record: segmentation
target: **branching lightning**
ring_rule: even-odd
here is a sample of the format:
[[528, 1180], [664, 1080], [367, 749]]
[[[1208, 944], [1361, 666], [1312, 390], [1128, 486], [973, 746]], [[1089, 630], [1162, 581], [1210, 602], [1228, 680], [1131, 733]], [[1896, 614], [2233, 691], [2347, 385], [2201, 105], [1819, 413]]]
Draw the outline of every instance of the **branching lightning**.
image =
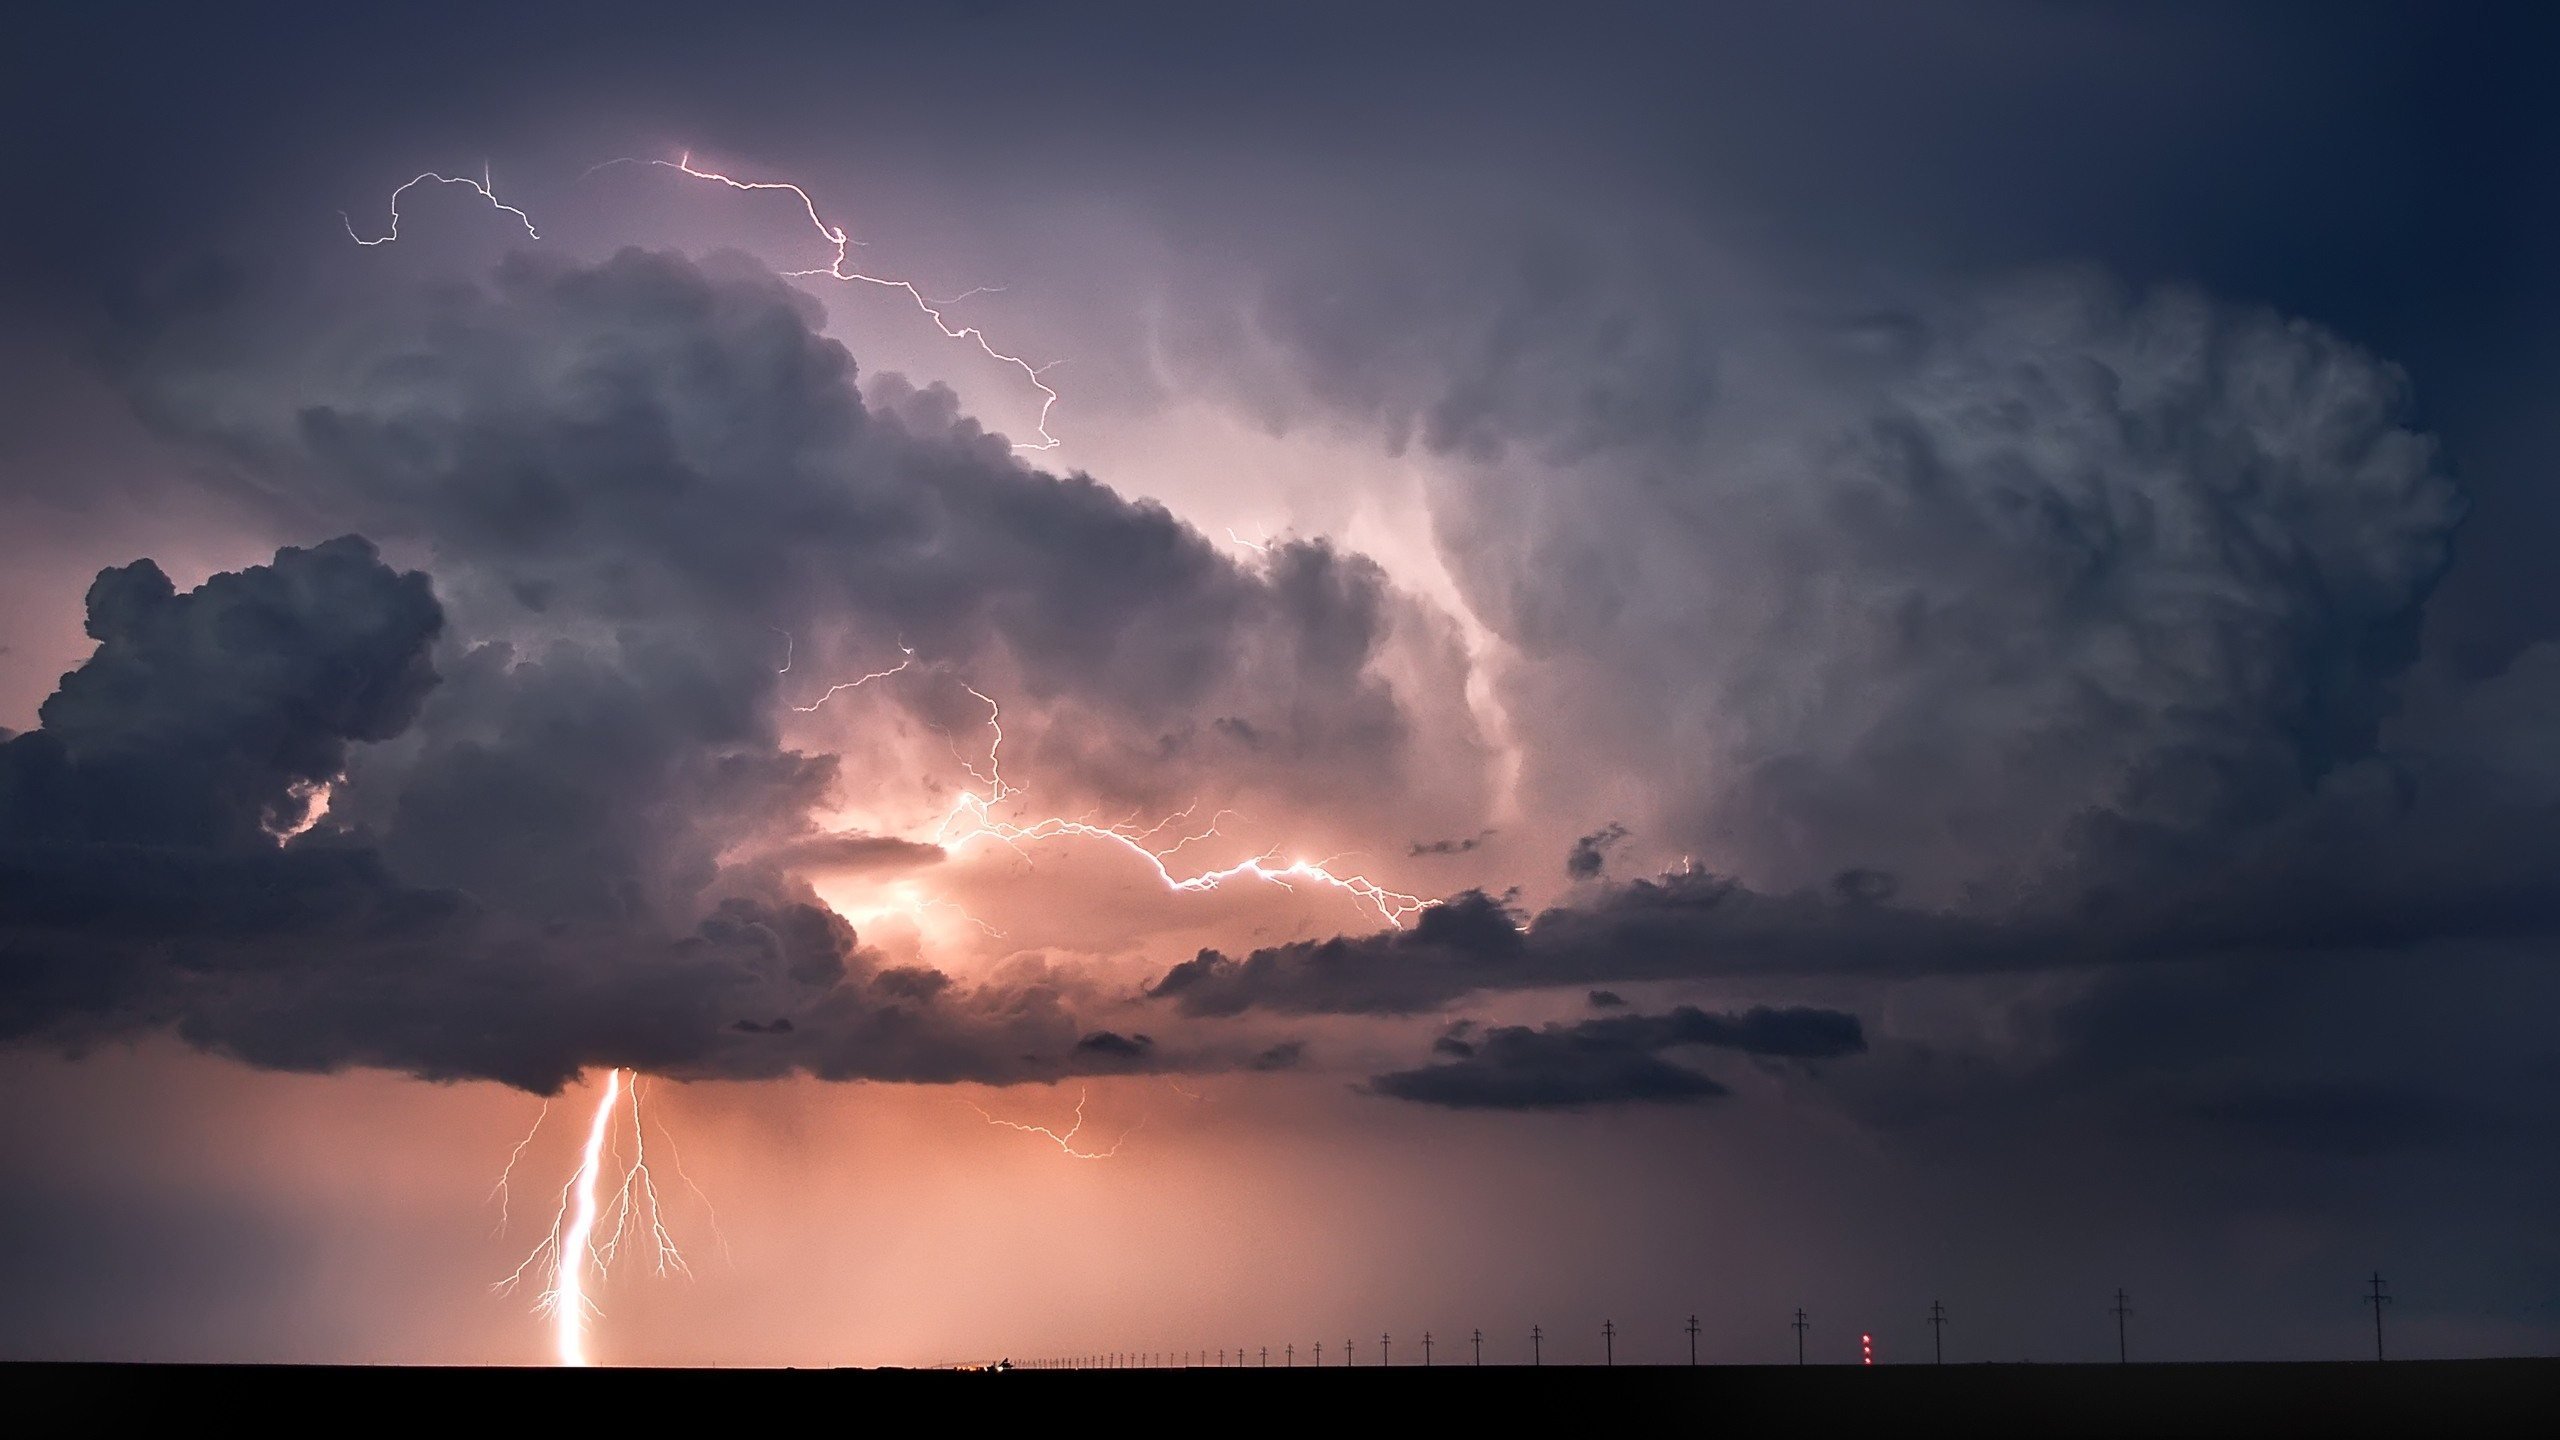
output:
[[538, 1133], [548, 1113], [549, 1103], [547, 1098], [543, 1103], [534, 1123], [512, 1150], [489, 1196], [499, 1207], [499, 1216], [494, 1233], [500, 1237], [505, 1234], [510, 1222], [511, 1184], [515, 1167]]
[[1146, 1125], [1145, 1116], [1114, 1140], [1106, 1150], [1088, 1150], [1079, 1148], [1074, 1142], [1085, 1124], [1086, 1091], [1080, 1088], [1072, 1125], [1065, 1131], [1059, 1132], [1046, 1127], [1001, 1119], [973, 1101], [964, 1101], [991, 1125], [1044, 1137], [1056, 1145], [1064, 1155], [1077, 1160], [1097, 1161], [1113, 1158], [1130, 1138]]
[[[561, 1190], [552, 1225], [544, 1239], [493, 1289], [512, 1294], [534, 1276], [542, 1283], [534, 1309], [551, 1320], [555, 1357], [564, 1366], [582, 1367], [591, 1363], [586, 1350], [586, 1328], [592, 1316], [602, 1313], [589, 1292], [590, 1280], [603, 1280], [618, 1257], [636, 1250], [657, 1276], [691, 1275], [692, 1271], [667, 1222], [662, 1199], [646, 1153], [643, 1080], [631, 1071], [609, 1070], [586, 1130], [578, 1165]], [[491, 1194], [501, 1202], [501, 1228], [512, 1172], [549, 1111], [547, 1101], [533, 1128], [515, 1148]], [[682, 1176], [682, 1165], [662, 1124], [668, 1154]], [[627, 1156], [622, 1149], [622, 1119], [626, 1114], [631, 1146]], [[620, 1169], [618, 1178], [607, 1179], [608, 1161]], [[698, 1197], [702, 1192], [685, 1176]]]
[[[1397, 929], [1437, 902], [1392, 890], [1358, 873], [1339, 873], [1332, 868], [1339, 856], [1318, 860], [1295, 858], [1278, 864], [1279, 845], [1225, 867], [1178, 875], [1169, 861], [1187, 846], [1221, 835], [1220, 824], [1237, 813], [1221, 808], [1199, 830], [1181, 831], [1197, 811], [1197, 802], [1143, 827], [1133, 818], [1109, 824], [1057, 815], [1025, 821], [1000, 817], [998, 810], [1026, 793], [1004, 779], [1001, 762], [1004, 739], [1001, 703], [964, 680], [960, 688], [987, 708], [988, 742], [982, 762], [963, 752], [953, 738], [952, 756], [976, 788], [962, 792], [931, 833], [930, 842], [952, 852], [983, 841], [1003, 844], [1028, 861], [1027, 845], [1053, 840], [1086, 840], [1115, 847], [1145, 863], [1167, 890], [1179, 894], [1207, 893], [1239, 879], [1264, 882], [1293, 892], [1303, 884], [1336, 890], [1355, 898]], [[797, 713], [812, 713], [839, 694], [908, 671], [919, 664], [913, 648], [902, 645], [899, 665], [832, 686], [810, 704], [790, 706]], [[994, 937], [1002, 933], [962, 911], [962, 915]], [[1155, 843], [1169, 829], [1179, 835], [1169, 844]], [[791, 667], [788, 653], [782, 673]]]
[[[580, 180], [613, 166], [632, 165], [660, 168], [743, 192], [784, 191], [797, 198], [813, 227], [831, 249], [832, 258], [827, 265], [781, 272], [792, 278], [824, 278], [903, 292], [946, 339], [973, 343], [987, 358], [1019, 371], [1041, 398], [1034, 427], [1038, 441], [1016, 443], [1013, 449], [1038, 452], [1056, 449], [1060, 442], [1047, 426], [1060, 396], [1042, 377], [1057, 361], [1036, 365], [995, 345], [977, 325], [954, 325], [945, 312], [973, 297], [1003, 292], [1003, 286], [975, 286], [947, 299], [932, 299], [912, 281], [869, 273], [850, 264], [850, 249], [862, 243], [823, 217], [813, 197], [799, 185], [782, 181], [750, 181], [695, 167], [687, 151], [674, 161], [621, 156], [598, 163], [581, 174]], [[479, 179], [425, 171], [393, 190], [389, 202], [390, 226], [385, 233], [369, 239], [357, 231], [348, 212], [339, 212], [349, 238], [359, 245], [373, 248], [399, 239], [401, 197], [416, 186], [430, 182], [468, 187], [495, 209], [515, 217], [531, 240], [542, 238], [526, 211], [497, 200], [486, 165]]]

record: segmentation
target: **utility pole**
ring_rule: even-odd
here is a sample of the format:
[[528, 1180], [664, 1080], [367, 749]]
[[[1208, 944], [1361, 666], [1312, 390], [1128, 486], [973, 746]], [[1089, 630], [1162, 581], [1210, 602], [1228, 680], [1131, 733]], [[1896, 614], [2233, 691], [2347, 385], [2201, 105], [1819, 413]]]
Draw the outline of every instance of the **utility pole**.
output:
[[1426, 1368], [1430, 1368], [1432, 1361], [1433, 1337], [1430, 1331], [1426, 1330], [1422, 1342]]
[[2127, 1363], [2126, 1319], [2131, 1312], [2127, 1295], [2123, 1288], [2119, 1286], [2110, 1312], [2116, 1317], [2119, 1334], [2119, 1364]]
[[2384, 1360], [2383, 1329], [2382, 1318], [2383, 1306], [2393, 1302], [2393, 1298], [2386, 1291], [2384, 1278], [2377, 1269], [2370, 1281], [2370, 1292], [2364, 1300], [2373, 1307], [2375, 1324], [2376, 1358], [2378, 1363]]
[[1284, 1368], [1294, 1368], [1294, 1343], [1284, 1345]]
[[1933, 1301], [1929, 1322], [1933, 1329], [1934, 1363], [1943, 1365], [1943, 1327], [1946, 1322], [1944, 1308], [1941, 1302]]
[[1391, 1363], [1389, 1357], [1390, 1336], [1382, 1331], [1381, 1340], [1381, 1361], [1382, 1367]]
[[1354, 1349], [1355, 1341], [1347, 1337], [1344, 1348], [1346, 1367], [1353, 1366], [1356, 1362]]
[[1693, 1313], [1687, 1320], [1685, 1328], [1689, 1341], [1690, 1366], [1694, 1367], [1698, 1364], [1697, 1353], [1697, 1338], [1700, 1331], [1698, 1317]]
[[1268, 1358], [1268, 1349], [1267, 1345], [1260, 1348], [1259, 1354], [1260, 1364], [1261, 1368], [1267, 1368]]
[[1319, 1369], [1321, 1365], [1322, 1345], [1319, 1340], [1313, 1347], [1313, 1362]]
[[1797, 1345], [1797, 1362], [1799, 1366], [1805, 1364], [1805, 1333], [1809, 1324], [1804, 1309], [1798, 1308], [1791, 1326], [1796, 1331]]
[[1604, 1319], [1603, 1331], [1604, 1339], [1604, 1365], [1614, 1366], [1614, 1323]]
[[1533, 1344], [1533, 1366], [1542, 1365], [1542, 1330], [1534, 1324], [1531, 1336]]
[[1481, 1367], [1481, 1357], [1482, 1335], [1481, 1328], [1476, 1328], [1472, 1336], [1474, 1351], [1474, 1365]]

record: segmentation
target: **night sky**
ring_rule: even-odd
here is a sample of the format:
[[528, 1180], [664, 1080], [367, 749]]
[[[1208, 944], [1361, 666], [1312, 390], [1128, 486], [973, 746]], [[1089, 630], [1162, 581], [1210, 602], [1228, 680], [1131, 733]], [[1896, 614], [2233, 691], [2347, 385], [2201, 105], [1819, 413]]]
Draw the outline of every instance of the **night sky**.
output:
[[[1940, 1301], [1949, 1360], [2112, 1360], [2121, 1285], [2137, 1359], [2351, 1358], [2369, 1343], [2364, 1278], [2388, 1274], [2399, 1355], [2560, 1352], [2560, 971], [2560, 97], [2560, 18], [2543, 5], [1965, 3], [1736, 5], [632, 4], [34, 6], [0, 51], [0, 1357], [188, 1360], [873, 1365], [1486, 1333], [1486, 1359], [1570, 1361], [1684, 1359], [1791, 1360], [1801, 1305], [1812, 1359], [1923, 1359]], [[582, 1332], [534, 1312], [564, 1282], [594, 1307]]]

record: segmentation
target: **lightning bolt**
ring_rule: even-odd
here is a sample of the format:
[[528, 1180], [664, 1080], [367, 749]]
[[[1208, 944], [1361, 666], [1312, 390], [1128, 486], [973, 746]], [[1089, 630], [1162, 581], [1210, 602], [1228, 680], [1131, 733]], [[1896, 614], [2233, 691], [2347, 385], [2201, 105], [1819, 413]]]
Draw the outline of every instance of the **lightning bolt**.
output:
[[[1028, 844], [1077, 838], [1115, 847], [1143, 862], [1169, 891], [1178, 894], [1207, 893], [1234, 881], [1256, 881], [1294, 892], [1301, 884], [1330, 889], [1355, 898], [1396, 929], [1439, 902], [1393, 890], [1363, 874], [1337, 872], [1333, 867], [1340, 856], [1275, 863], [1282, 850], [1278, 846], [1225, 867], [1177, 875], [1169, 861], [1185, 847], [1221, 835], [1220, 823], [1237, 812], [1221, 808], [1205, 827], [1159, 846], [1154, 838], [1192, 818], [1198, 802], [1142, 828], [1132, 820], [1105, 825], [1087, 819], [1052, 816], [1025, 822], [999, 818], [997, 808], [1025, 793], [1004, 779], [1000, 757], [1004, 740], [1001, 703], [964, 680], [960, 688], [989, 709], [985, 724], [990, 736], [983, 764], [960, 751], [956, 738], [952, 742], [953, 757], [977, 789], [963, 791], [932, 832], [930, 842], [951, 851], [982, 842], [1002, 843], [1029, 862]], [[837, 694], [906, 672], [918, 664], [914, 649], [902, 645], [899, 665], [835, 685], [810, 704], [790, 707], [799, 714], [813, 712]], [[1002, 933], [962, 911], [964, 916], [994, 937]]]
[[[792, 278], [824, 278], [903, 292], [946, 339], [971, 342], [989, 359], [1015, 369], [1042, 398], [1034, 427], [1038, 441], [1015, 443], [1015, 450], [1040, 452], [1056, 449], [1061, 442], [1047, 427], [1060, 395], [1042, 377], [1057, 361], [1037, 365], [997, 347], [977, 325], [953, 325], [944, 312], [975, 296], [1003, 292], [1002, 286], [976, 286], [947, 299], [933, 299], [912, 282], [851, 267], [850, 248], [861, 243], [823, 217], [813, 197], [797, 184], [779, 181], [749, 181], [694, 167], [687, 151], [676, 161], [619, 156], [590, 167], [578, 177], [580, 181], [610, 167], [629, 165], [661, 168], [744, 192], [773, 191], [792, 194], [833, 253], [827, 265], [782, 272]], [[346, 211], [339, 212], [349, 238], [362, 247], [376, 247], [399, 239], [401, 197], [420, 184], [462, 185], [476, 193], [494, 209], [515, 217], [530, 239], [542, 239], [528, 213], [496, 198], [486, 164], [482, 178], [423, 172], [393, 190], [389, 202], [390, 225], [386, 232], [370, 239], [358, 232]]]
[[1145, 1127], [1145, 1116], [1123, 1133], [1106, 1149], [1096, 1151], [1077, 1148], [1074, 1140], [1084, 1127], [1087, 1092], [1080, 1087], [1072, 1125], [1062, 1133], [1046, 1127], [1001, 1119], [973, 1101], [964, 1101], [991, 1125], [1044, 1137], [1056, 1145], [1064, 1155], [1077, 1160], [1096, 1161], [1114, 1157], [1130, 1137]]
[[[838, 694], [905, 672], [914, 664], [914, 650], [900, 646], [903, 657], [898, 665], [886, 670], [870, 673], [852, 681], [835, 684], [808, 705], [795, 705], [791, 707], [797, 713], [813, 713]], [[790, 661], [787, 655], [785, 664], [781, 673], [788, 673]]]
[[1055, 449], [1060, 442], [1048, 429], [1049, 418], [1060, 397], [1041, 377], [1053, 363], [1038, 365], [996, 347], [979, 327], [971, 325], [954, 326], [946, 317], [945, 310], [973, 296], [998, 291], [1001, 287], [976, 287], [948, 300], [932, 300], [912, 281], [869, 273], [851, 265], [850, 248], [859, 243], [842, 227], [826, 220], [808, 191], [792, 182], [740, 180], [724, 173], [696, 168], [687, 151], [675, 161], [621, 157], [598, 163], [579, 178], [619, 165], [639, 165], [671, 170], [696, 180], [719, 184], [740, 192], [783, 192], [797, 199], [811, 224], [832, 251], [829, 264], [783, 272], [792, 278], [823, 278], [902, 291], [946, 339], [971, 342], [988, 358], [1017, 370], [1042, 397], [1035, 428], [1039, 441], [1015, 443], [1015, 450], [1044, 451]]
[[339, 211], [350, 240], [361, 246], [372, 247], [391, 243], [399, 238], [401, 196], [414, 187], [429, 181], [444, 185], [460, 185], [475, 191], [496, 210], [514, 216], [522, 225], [529, 238], [541, 238], [529, 216], [522, 210], [498, 200], [493, 191], [488, 169], [484, 164], [484, 175], [476, 180], [466, 176], [449, 176], [435, 172], [423, 172], [395, 189], [389, 199], [390, 225], [388, 231], [379, 237], [367, 239], [356, 231], [347, 212]]
[[543, 1103], [534, 1123], [511, 1152], [488, 1198], [498, 1202], [500, 1213], [494, 1233], [503, 1237], [509, 1225], [510, 1189], [515, 1168], [547, 1117], [549, 1102], [547, 1098]]
[[[633, 1071], [609, 1070], [588, 1123], [579, 1163], [562, 1188], [550, 1232], [511, 1273], [491, 1287], [499, 1293], [512, 1293], [534, 1275], [543, 1281], [534, 1309], [551, 1320], [555, 1358], [562, 1366], [587, 1367], [586, 1332], [591, 1317], [602, 1313], [588, 1291], [591, 1279], [601, 1281], [627, 1248], [646, 1252], [656, 1275], [693, 1274], [667, 1223], [661, 1196], [646, 1155], [645, 1085]], [[512, 1154], [493, 1194], [503, 1201], [514, 1167], [547, 1115], [548, 1104]], [[632, 1147], [627, 1159], [621, 1149], [619, 1117], [627, 1115]], [[609, 1183], [606, 1177], [608, 1152], [621, 1174]]]

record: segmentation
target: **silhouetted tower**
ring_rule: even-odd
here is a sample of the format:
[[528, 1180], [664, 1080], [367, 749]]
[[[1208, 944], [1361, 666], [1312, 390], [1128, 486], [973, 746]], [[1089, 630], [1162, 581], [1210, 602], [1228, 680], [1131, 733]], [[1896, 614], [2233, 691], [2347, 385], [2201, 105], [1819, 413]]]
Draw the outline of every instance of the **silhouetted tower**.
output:
[[2382, 1313], [2384, 1306], [2394, 1301], [2386, 1291], [2384, 1279], [2377, 1270], [2370, 1280], [2370, 1291], [2364, 1301], [2373, 1307], [2374, 1316], [2377, 1363], [2383, 1361], [2384, 1354]]
[[1260, 1364], [1262, 1368], [1267, 1368], [1268, 1358], [1268, 1347], [1264, 1346], [1260, 1348], [1259, 1354]]
[[1381, 1366], [1389, 1365], [1389, 1348], [1390, 1338], [1387, 1334], [1382, 1332], [1381, 1339]]
[[1697, 1338], [1700, 1331], [1698, 1317], [1693, 1313], [1686, 1322], [1685, 1329], [1689, 1339], [1689, 1363], [1693, 1368], [1698, 1364], [1697, 1353]]
[[1805, 1332], [1809, 1325], [1805, 1311], [1798, 1307], [1790, 1326], [1796, 1331], [1797, 1345], [1797, 1362], [1801, 1367], [1805, 1362]]
[[1432, 1365], [1433, 1337], [1431, 1331], [1427, 1330], [1422, 1338], [1422, 1346], [1425, 1358], [1425, 1365], [1428, 1369]]
[[1294, 1368], [1294, 1343], [1284, 1345], [1284, 1368]]
[[1481, 1367], [1481, 1348], [1483, 1339], [1481, 1330], [1477, 1327], [1472, 1334], [1472, 1339], [1474, 1350], [1474, 1365]]
[[1933, 1329], [1933, 1347], [1934, 1363], [1943, 1365], [1943, 1327], [1946, 1322], [1945, 1312], [1941, 1302], [1933, 1301], [1929, 1322]]
[[1604, 1365], [1614, 1366], [1614, 1325], [1612, 1321], [1604, 1320], [1603, 1330], [1604, 1340]]
[[1346, 1365], [1348, 1367], [1356, 1363], [1355, 1340], [1347, 1338], [1345, 1343], [1344, 1350]]
[[2110, 1312], [2116, 1317], [2119, 1334], [2119, 1364], [2127, 1363], [2126, 1320], [2131, 1310], [2126, 1292], [2119, 1286]]
[[1313, 1347], [1312, 1355], [1314, 1364], [1320, 1368], [1321, 1364], [1322, 1345], [1319, 1340]]

